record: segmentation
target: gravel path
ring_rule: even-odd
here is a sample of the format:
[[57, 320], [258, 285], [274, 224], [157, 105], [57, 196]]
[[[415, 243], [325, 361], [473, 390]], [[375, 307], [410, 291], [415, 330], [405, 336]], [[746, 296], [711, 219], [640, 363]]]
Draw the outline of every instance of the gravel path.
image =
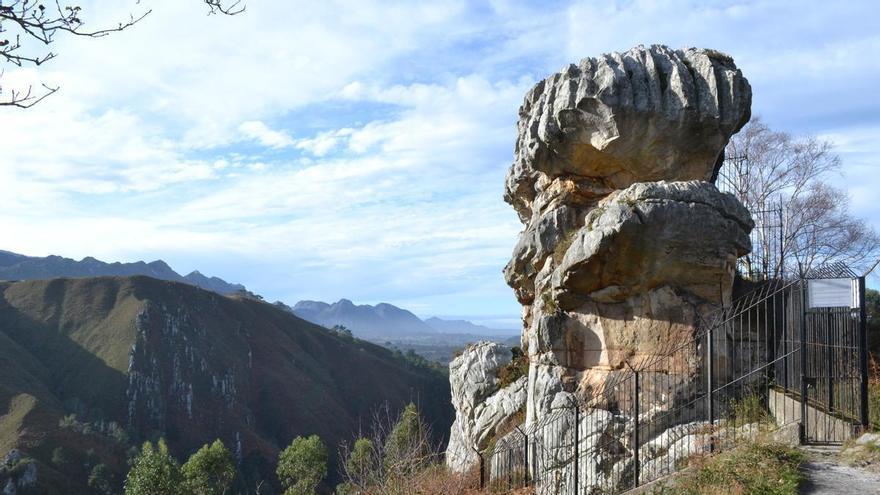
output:
[[801, 468], [807, 478], [800, 491], [801, 495], [842, 495], [846, 494], [867, 495], [880, 494], [880, 474], [845, 466], [823, 462], [805, 462]]

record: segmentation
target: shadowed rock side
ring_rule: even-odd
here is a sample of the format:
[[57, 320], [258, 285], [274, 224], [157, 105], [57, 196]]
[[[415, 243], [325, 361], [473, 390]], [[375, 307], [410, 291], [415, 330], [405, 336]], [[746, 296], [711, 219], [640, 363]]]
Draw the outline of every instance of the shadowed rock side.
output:
[[[520, 109], [515, 156], [506, 181], [505, 200], [514, 207], [525, 225], [503, 274], [523, 306], [522, 346], [529, 356], [526, 425], [531, 425], [559, 409], [570, 408], [575, 398], [590, 399], [597, 408], [588, 414], [608, 414], [600, 408], [626, 400], [605, 388], [629, 365], [649, 374], [662, 375], [667, 386], [690, 386], [701, 363], [693, 337], [699, 317], [730, 298], [736, 259], [750, 251], [749, 233], [754, 226], [749, 213], [733, 196], [721, 192], [712, 184], [728, 141], [750, 118], [751, 88], [729, 56], [707, 49], [674, 50], [657, 45], [585, 59], [538, 83], [528, 94]], [[665, 403], [643, 405], [658, 414], [675, 406], [676, 392]], [[682, 346], [686, 349], [668, 360], [670, 349]], [[472, 432], [471, 444], [485, 432]]]
[[[127, 469], [126, 450], [145, 440], [165, 437], [177, 458], [184, 458], [205, 443], [219, 437], [234, 454], [249, 490], [261, 479], [267, 480], [262, 493], [273, 493], [274, 463], [278, 453], [295, 435], [319, 434], [331, 449], [369, 424], [372, 413], [387, 401], [394, 412], [410, 401], [417, 401], [436, 432], [446, 432], [452, 420], [447, 377], [443, 373], [405, 363], [387, 349], [362, 341], [340, 337], [272, 305], [248, 298], [226, 297], [185, 284], [140, 277], [113, 277], [0, 283], [0, 431], [0, 456], [15, 449], [34, 462], [39, 493], [87, 493], [85, 465], [106, 464], [113, 471], [118, 488]], [[60, 464], [53, 461], [53, 449], [64, 448], [73, 462]]]

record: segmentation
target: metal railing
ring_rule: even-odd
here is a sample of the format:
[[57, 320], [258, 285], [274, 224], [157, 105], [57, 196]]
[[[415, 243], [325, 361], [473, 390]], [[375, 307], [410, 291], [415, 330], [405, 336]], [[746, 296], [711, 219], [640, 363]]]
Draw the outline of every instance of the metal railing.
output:
[[691, 339], [656, 351], [651, 357], [628, 361], [622, 369], [612, 370], [598, 389], [546, 413], [527, 427], [517, 429], [498, 438], [492, 448], [482, 453], [481, 473], [484, 485], [497, 492], [533, 485], [539, 494], [618, 494], [673, 473], [695, 455], [705, 455], [785, 428], [800, 442], [839, 443], [867, 424], [867, 362], [864, 315], [848, 308], [809, 308], [807, 304], [807, 280], [765, 282], [730, 306], [711, 312], [700, 319]]

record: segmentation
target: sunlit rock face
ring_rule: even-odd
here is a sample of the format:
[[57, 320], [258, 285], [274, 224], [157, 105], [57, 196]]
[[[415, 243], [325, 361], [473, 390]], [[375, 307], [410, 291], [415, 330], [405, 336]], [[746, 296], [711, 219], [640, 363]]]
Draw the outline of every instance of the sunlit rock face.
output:
[[526, 96], [520, 110], [514, 163], [507, 176], [505, 199], [516, 208], [524, 222], [531, 220], [535, 207], [546, 206], [548, 198], [539, 198], [544, 191], [564, 202], [567, 196], [589, 200], [601, 184], [619, 190], [637, 181], [682, 180], [710, 180], [720, 164], [721, 154], [731, 135], [740, 129], [750, 118], [751, 88], [729, 56], [713, 50], [700, 49], [672, 50], [664, 46], [655, 45], [648, 48], [640, 46], [623, 53], [613, 53], [587, 58], [538, 83]]
[[451, 429], [450, 438], [446, 453], [446, 464], [455, 471], [462, 472], [467, 470], [478, 462], [479, 458], [477, 452], [484, 450], [495, 435], [496, 429], [521, 411], [525, 405], [527, 378], [522, 377], [505, 387], [501, 386], [499, 375], [502, 368], [511, 361], [512, 355], [510, 349], [493, 342], [480, 342], [467, 348], [450, 363], [450, 381], [452, 396], [452, 402], [456, 412], [456, 417]]
[[729, 56], [707, 49], [674, 50], [657, 45], [585, 59], [538, 83], [526, 96], [520, 111], [515, 156], [506, 181], [505, 200], [514, 207], [525, 225], [503, 274], [524, 307], [522, 342], [530, 358], [526, 422], [532, 422], [551, 412], [561, 393], [595, 397], [605, 381], [628, 366], [671, 376], [665, 383], [687, 385], [700, 365], [697, 348], [672, 359], [655, 359], [693, 340], [697, 318], [729, 298], [736, 259], [750, 251], [749, 233], [754, 225], [747, 210], [730, 194], [719, 192], [713, 184], [727, 142], [750, 118], [751, 88]]

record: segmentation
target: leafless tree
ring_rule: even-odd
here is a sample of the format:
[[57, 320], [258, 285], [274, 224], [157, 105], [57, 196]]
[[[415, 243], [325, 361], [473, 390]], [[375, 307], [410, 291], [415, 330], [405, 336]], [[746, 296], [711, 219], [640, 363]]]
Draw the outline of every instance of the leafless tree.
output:
[[[367, 431], [361, 431], [355, 443], [343, 443], [339, 448], [341, 476], [344, 481], [337, 492], [353, 494], [374, 494], [445, 493], [451, 494], [462, 493], [472, 481], [448, 472], [442, 462], [442, 446], [433, 440], [432, 432], [421, 418], [417, 418], [418, 428], [411, 428], [414, 418], [405, 416], [409, 413], [405, 410], [398, 414], [394, 414], [387, 403], [374, 412]], [[357, 448], [358, 440], [362, 444]]]
[[[841, 173], [841, 163], [830, 142], [813, 137], [794, 137], [787, 133], [773, 131], [757, 116], [732, 138], [726, 150], [727, 159], [718, 176], [718, 188], [732, 193], [749, 209], [757, 223], [756, 234], [753, 238], [753, 256], [762, 260], [747, 259], [747, 263], [764, 263], [762, 269], [771, 277], [781, 276], [783, 272], [795, 273], [833, 261], [842, 261], [856, 269], [873, 262], [880, 254], [880, 238], [868, 225], [849, 211], [849, 198], [845, 191], [831, 184], [833, 176]], [[775, 222], [778, 228], [766, 229], [768, 222]]]
[[[138, 23], [151, 13], [151, 9], [142, 9], [115, 25], [96, 29], [89, 29], [83, 18], [83, 8], [73, 4], [63, 4], [58, 0], [0, 0], [0, 59], [13, 66], [40, 66], [56, 57], [57, 53], [48, 48], [55, 40], [56, 35], [60, 33], [76, 36], [99, 38], [128, 28]], [[29, 85], [25, 88], [6, 88], [0, 83], [0, 106], [11, 106], [23, 108], [31, 107], [57, 91], [58, 87], [43, 83], [39, 88]], [[220, 13], [233, 16], [244, 11], [244, 7], [239, 0], [203, 0], [210, 14]], [[35, 48], [34, 45], [48, 47], [42, 50]], [[0, 69], [0, 79], [4, 75]]]

